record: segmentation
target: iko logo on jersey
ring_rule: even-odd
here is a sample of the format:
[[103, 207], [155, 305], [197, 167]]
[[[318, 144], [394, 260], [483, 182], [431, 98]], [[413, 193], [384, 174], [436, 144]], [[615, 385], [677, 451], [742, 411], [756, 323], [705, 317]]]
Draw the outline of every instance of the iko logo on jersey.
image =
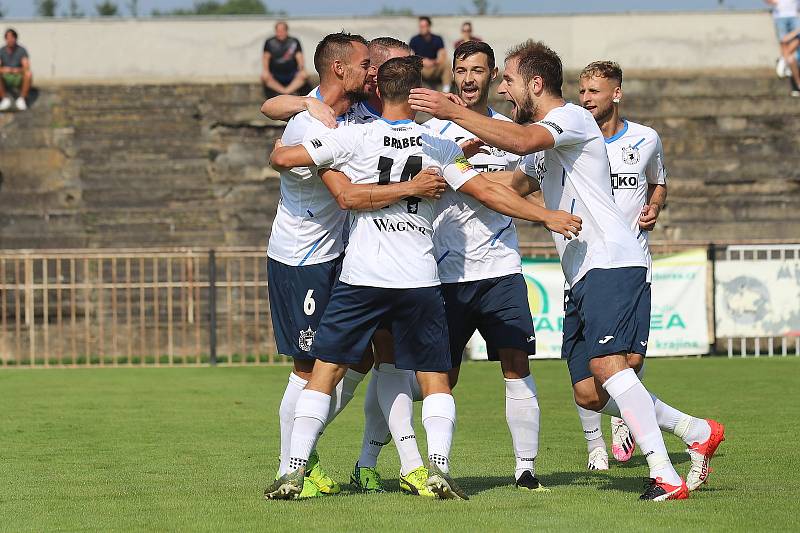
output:
[[629, 165], [633, 165], [637, 164], [640, 160], [640, 155], [638, 147], [632, 146], [623, 147], [622, 152], [622, 156], [623, 162]]
[[612, 187], [614, 189], [624, 189], [635, 190], [638, 186], [638, 173], [611, 173]]
[[379, 231], [391, 233], [394, 232], [417, 231], [425, 235], [427, 234], [427, 228], [407, 221], [393, 221], [381, 218], [375, 218], [373, 221]]
[[301, 330], [299, 336], [298, 343], [301, 350], [308, 352], [310, 351], [313, 341], [316, 332], [309, 327], [307, 330]]

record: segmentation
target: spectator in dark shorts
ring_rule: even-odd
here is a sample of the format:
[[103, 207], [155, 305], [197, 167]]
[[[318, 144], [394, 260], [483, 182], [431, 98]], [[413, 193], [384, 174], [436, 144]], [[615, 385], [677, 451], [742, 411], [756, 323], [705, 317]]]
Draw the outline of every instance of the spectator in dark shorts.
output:
[[263, 52], [263, 69], [261, 77], [267, 96], [272, 96], [282, 94], [305, 94], [310, 90], [307, 85], [308, 76], [304, 68], [304, 62], [301, 44], [298, 39], [288, 36], [288, 24], [284, 21], [278, 21], [275, 26], [275, 35], [265, 42]]
[[6, 45], [0, 49], [0, 111], [5, 111], [10, 109], [12, 105], [11, 99], [6, 92], [11, 89], [18, 91], [18, 96], [14, 104], [18, 110], [23, 111], [27, 109], [26, 101], [32, 84], [32, 75], [27, 51], [17, 43], [18, 33], [10, 28], [5, 31], [4, 36]]
[[443, 40], [440, 36], [431, 33], [432, 22], [430, 18], [422, 15], [419, 19], [419, 34], [411, 38], [409, 44], [414, 54], [423, 58], [423, 65], [422, 76], [424, 81], [435, 86], [441, 84], [442, 92], [449, 92], [452, 79], [452, 67], [448, 58]]
[[454, 44], [454, 49], [456, 48], [465, 42], [474, 41], [481, 42], [482, 40], [480, 37], [473, 35], [472, 30], [473, 32], [472, 24], [469, 20], [462, 23], [461, 30], [461, 36]]

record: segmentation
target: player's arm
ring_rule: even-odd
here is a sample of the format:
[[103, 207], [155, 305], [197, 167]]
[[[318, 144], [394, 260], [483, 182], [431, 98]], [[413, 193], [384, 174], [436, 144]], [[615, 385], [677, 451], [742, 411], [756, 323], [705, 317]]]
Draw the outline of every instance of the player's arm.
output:
[[660, 138], [656, 137], [656, 148], [649, 160], [645, 170], [648, 186], [647, 199], [642, 211], [638, 224], [641, 229], [645, 231], [652, 231], [656, 224], [658, 217], [666, 204], [667, 192], [667, 184], [666, 184], [667, 172], [664, 163], [663, 147]]
[[270, 165], [275, 171], [282, 172], [293, 167], [307, 167], [315, 164], [313, 159], [304, 145], [284, 146], [280, 140], [275, 141], [275, 145], [269, 159]]
[[538, 180], [527, 176], [521, 169], [517, 168], [512, 171], [502, 171], [498, 172], [484, 173], [484, 176], [491, 181], [505, 185], [522, 197], [525, 197], [539, 190], [539, 185]]
[[267, 100], [262, 104], [261, 109], [262, 114], [273, 120], [288, 120], [296, 114], [307, 110], [312, 116], [324, 124], [327, 128], [336, 128], [337, 124], [336, 119], [336, 115], [332, 108], [317, 98], [292, 95], [285, 95], [281, 94]]
[[552, 133], [545, 127], [535, 124], [523, 126], [509, 121], [500, 121], [460, 106], [453, 102], [445, 95], [439, 92], [424, 88], [416, 88], [411, 90], [409, 101], [413, 110], [426, 112], [438, 118], [445, 120], [451, 120], [469, 131], [488, 145], [519, 155], [525, 155], [554, 147], [555, 141]]
[[424, 169], [409, 181], [384, 185], [370, 184], [353, 184], [345, 174], [337, 170], [331, 169], [325, 169], [319, 172], [320, 177], [342, 210], [357, 210], [368, 211], [380, 209], [410, 196], [438, 199], [446, 188], [446, 181], [432, 169]]

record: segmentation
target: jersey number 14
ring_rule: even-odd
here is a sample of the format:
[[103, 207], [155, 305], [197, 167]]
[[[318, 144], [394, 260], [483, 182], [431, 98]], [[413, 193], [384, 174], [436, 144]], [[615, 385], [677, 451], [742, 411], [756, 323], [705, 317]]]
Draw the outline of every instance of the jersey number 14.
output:
[[[422, 156], [409, 156], [406, 161], [401, 171], [399, 182], [403, 182], [408, 181], [422, 170]], [[393, 159], [385, 156], [380, 156], [378, 166], [379, 177], [378, 182], [379, 185], [388, 185], [391, 181], [391, 176], [395, 161]], [[404, 198], [407, 202], [407, 211], [410, 213], [417, 213], [420, 198], [412, 196]]]

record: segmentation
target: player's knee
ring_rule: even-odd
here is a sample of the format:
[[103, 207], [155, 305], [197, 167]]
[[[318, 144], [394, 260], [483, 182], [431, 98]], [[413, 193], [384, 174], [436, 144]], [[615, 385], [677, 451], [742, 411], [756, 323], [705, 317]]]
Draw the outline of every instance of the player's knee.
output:
[[638, 375], [644, 363], [644, 356], [640, 354], [631, 353], [633, 354], [628, 354], [627, 359], [628, 366], [634, 370]]

